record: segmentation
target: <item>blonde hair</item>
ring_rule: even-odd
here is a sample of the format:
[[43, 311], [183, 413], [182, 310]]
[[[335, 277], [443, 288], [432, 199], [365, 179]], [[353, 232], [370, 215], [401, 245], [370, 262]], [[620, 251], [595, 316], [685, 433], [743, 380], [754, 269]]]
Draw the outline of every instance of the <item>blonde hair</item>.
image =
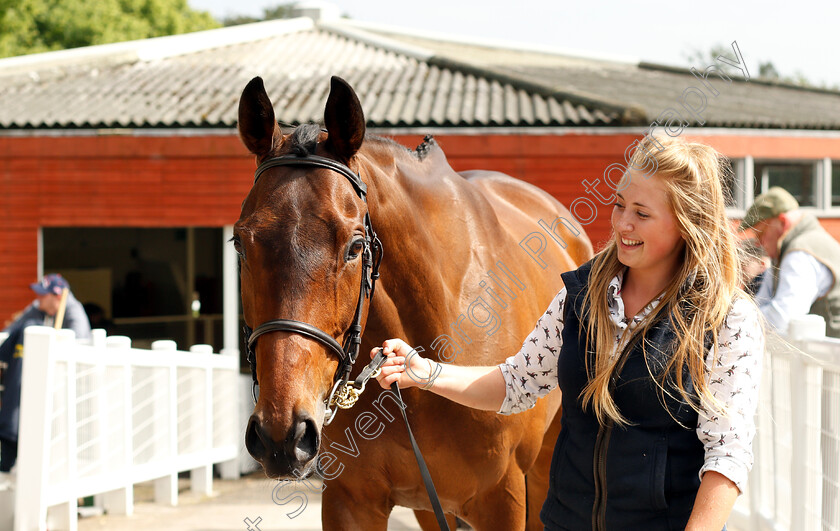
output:
[[[705, 378], [706, 337], [712, 337], [712, 356], [718, 357], [718, 333], [735, 298], [745, 296], [739, 285], [740, 270], [735, 239], [725, 212], [725, 199], [722, 182], [732, 172], [728, 160], [710, 146], [667, 138], [646, 138], [638, 144], [630, 162], [631, 178], [641, 178], [643, 168], [649, 175], [656, 175], [663, 184], [680, 233], [685, 242], [683, 256], [676, 276], [669, 282], [657, 307], [634, 330], [627, 329], [620, 344], [632, 349], [661, 317], [670, 319], [676, 338], [664, 369], [654, 375], [642, 340], [642, 347], [649, 372], [656, 382], [663, 402], [665, 394], [673, 396], [671, 389], [676, 389], [683, 400], [699, 412], [702, 402], [721, 405], [711, 394]], [[620, 425], [627, 425], [611, 394], [610, 382], [622, 368], [617, 366], [622, 356], [611, 356], [615, 342], [608, 306], [607, 294], [609, 283], [624, 267], [618, 260], [616, 242], [614, 236], [594, 259], [584, 304], [587, 351], [595, 350], [594, 360], [586, 356], [589, 381], [581, 395], [584, 407], [591, 406], [601, 424], [609, 419]], [[694, 393], [688, 392], [684, 374], [686, 368]]]

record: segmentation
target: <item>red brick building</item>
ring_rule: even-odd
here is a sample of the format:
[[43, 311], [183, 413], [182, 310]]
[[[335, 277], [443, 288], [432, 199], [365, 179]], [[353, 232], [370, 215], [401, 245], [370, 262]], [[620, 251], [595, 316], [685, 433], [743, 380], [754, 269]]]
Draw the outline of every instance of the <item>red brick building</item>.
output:
[[[96, 303], [113, 324], [112, 332], [148, 340], [164, 337], [236, 347], [239, 341], [235, 263], [225, 240], [251, 184], [253, 161], [235, 134], [236, 108], [241, 91], [252, 76], [262, 75], [281, 122], [292, 124], [321, 119], [331, 74], [341, 75], [354, 86], [364, 106], [370, 130], [412, 148], [432, 132], [456, 170], [481, 168], [502, 171], [546, 189], [567, 206], [580, 199], [579, 218], [592, 214], [586, 230], [595, 243], [608, 237], [609, 208], [586, 189], [595, 186], [607, 197], [604, 170], [623, 161], [625, 150], [658, 121], [655, 132], [662, 134], [669, 119], [672, 132], [711, 144], [731, 158], [736, 169], [730, 214], [737, 219], [756, 194], [777, 183], [789, 189], [836, 236], [840, 236], [840, 171], [840, 93], [769, 84], [737, 69], [723, 75], [700, 64], [695, 71], [645, 64], [628, 64], [603, 58], [572, 57], [552, 51], [449, 40], [352, 22], [291, 19], [169, 37], [0, 60], [0, 199], [3, 229], [0, 233], [0, 315], [7, 317], [33, 299], [27, 285], [44, 272], [64, 272], [81, 301]], [[191, 310], [194, 299], [202, 303], [198, 319]], [[732, 60], [749, 51], [733, 48]]]

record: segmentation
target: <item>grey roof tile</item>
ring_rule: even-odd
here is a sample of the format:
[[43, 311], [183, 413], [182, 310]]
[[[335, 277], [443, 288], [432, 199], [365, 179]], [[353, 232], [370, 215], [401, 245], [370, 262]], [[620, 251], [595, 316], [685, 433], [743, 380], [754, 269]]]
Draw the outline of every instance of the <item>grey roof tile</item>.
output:
[[580, 110], [562, 112], [561, 106], [572, 109], [572, 103], [490, 71], [464, 64], [435, 64], [411, 48], [379, 46], [375, 37], [357, 40], [335, 31], [313, 28], [268, 35], [263, 24], [259, 39], [239, 42], [226, 38], [224, 47], [213, 44], [214, 31], [182, 36], [182, 41], [203, 38], [209, 42], [204, 48], [192, 42], [186, 52], [146, 58], [140, 49], [147, 41], [139, 41], [132, 56], [130, 43], [121, 43], [118, 55], [108, 56], [100, 46], [81, 51], [68, 61], [44, 54], [15, 60], [13, 67], [0, 59], [0, 128], [181, 127], [230, 127], [236, 124], [239, 94], [253, 76], [262, 75], [278, 119], [291, 124], [319, 120], [326, 100], [329, 75], [339, 75], [353, 85], [365, 109], [371, 127], [405, 126], [600, 125], [614, 124], [618, 118], [615, 108], [574, 104]]
[[490, 99], [490, 84], [486, 78], [476, 78], [476, 89], [475, 96], [476, 100], [475, 107], [475, 117], [477, 122], [481, 125], [486, 125], [489, 123]]
[[505, 118], [505, 99], [504, 88], [497, 80], [492, 80], [490, 84], [490, 92], [491, 101], [490, 108], [491, 124], [496, 125], [500, 125], [504, 124]]
[[[576, 114], [565, 113], [562, 105], [554, 99], [550, 99], [548, 102], [550, 114], [555, 121], [568, 121], [576, 125], [579, 121]], [[572, 109], [572, 105], [565, 101], [564, 104], [570, 110]]]
[[595, 121], [595, 118], [591, 116], [584, 106], [576, 106], [565, 100], [562, 105], [565, 115], [570, 117], [573, 122], [579, 123], [583, 120]]
[[532, 100], [534, 111], [535, 119], [542, 123], [549, 123], [550, 121], [548, 106], [545, 100], [535, 95], [532, 96]]
[[454, 71], [450, 81], [445, 110], [445, 123], [455, 125], [459, 125], [462, 121], [464, 111], [463, 104], [464, 89], [465, 85], [464, 80], [464, 75], [458, 71]]
[[471, 75], [467, 74], [463, 76], [462, 109], [463, 116], [475, 116], [476, 106], [476, 93], [477, 87], [476, 78]]
[[535, 122], [533, 104], [527, 92], [522, 89], [518, 90], [519, 107], [522, 121], [529, 125], [534, 125]]
[[[628, 121], [640, 125], [647, 124], [671, 106], [686, 114], [679, 101], [684, 91], [690, 87], [702, 88], [707, 98], [707, 107], [703, 114], [704, 126], [821, 129], [840, 129], [840, 92], [780, 84], [753, 79], [746, 81], [736, 75], [729, 83], [712, 74], [708, 79], [720, 93], [715, 98], [688, 69], [641, 63], [624, 63], [610, 60], [581, 58], [538, 50], [529, 51], [500, 49], [491, 44], [478, 44], [390, 31], [385, 33], [391, 38], [424, 48], [447, 59], [451, 63], [463, 63], [514, 79], [537, 88], [532, 92], [552, 95], [574, 105], [585, 103], [580, 110], [581, 124], [598, 123], [605, 119], [616, 122], [615, 114], [609, 106], [642, 111]], [[569, 113], [570, 105], [563, 105], [564, 110]]]

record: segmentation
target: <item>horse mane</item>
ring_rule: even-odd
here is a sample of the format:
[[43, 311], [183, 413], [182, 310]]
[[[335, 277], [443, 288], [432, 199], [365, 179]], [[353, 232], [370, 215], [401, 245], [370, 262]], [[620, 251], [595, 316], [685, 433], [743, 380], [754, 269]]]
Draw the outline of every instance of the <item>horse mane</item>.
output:
[[[320, 134], [324, 131], [323, 127], [319, 124], [313, 122], [302, 124], [292, 129], [289, 124], [281, 123], [281, 129], [291, 129], [290, 135], [289, 139], [291, 152], [298, 156], [306, 156], [310, 154], [314, 154]], [[430, 153], [435, 147], [439, 147], [437, 143], [432, 135], [426, 135], [421, 143], [413, 150], [405, 147], [392, 139], [372, 134], [366, 134], [365, 139], [389, 144], [400, 151], [408, 153], [415, 159], [422, 162]]]
[[371, 134], [367, 134], [365, 139], [381, 142], [387, 144], [395, 148], [399, 151], [407, 153], [417, 161], [422, 162], [431, 152], [435, 148], [440, 148], [432, 135], [426, 135], [421, 143], [413, 150], [409, 149], [390, 138], [380, 136]]
[[415, 151], [417, 159], [422, 161], [430, 152], [434, 147], [439, 147], [437, 143], [432, 135], [428, 134], [424, 138], [422, 142], [416, 147]]
[[322, 131], [322, 127], [318, 124], [314, 123], [306, 123], [298, 126], [291, 134], [290, 139], [291, 147], [291, 152], [298, 156], [304, 157], [311, 154], [314, 154], [319, 136]]

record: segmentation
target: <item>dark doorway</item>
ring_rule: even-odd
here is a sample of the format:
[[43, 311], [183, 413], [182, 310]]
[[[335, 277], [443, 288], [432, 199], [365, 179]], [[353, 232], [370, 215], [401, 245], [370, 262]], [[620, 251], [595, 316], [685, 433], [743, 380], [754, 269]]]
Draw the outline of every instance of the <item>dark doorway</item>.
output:
[[58, 272], [67, 278], [76, 297], [86, 306], [94, 328], [106, 328], [109, 335], [127, 335], [136, 347], [146, 348], [156, 339], [171, 339], [177, 342], [179, 349], [188, 349], [190, 345], [198, 343], [212, 344], [216, 352], [222, 347], [222, 228], [43, 228], [43, 269], [45, 273]]

